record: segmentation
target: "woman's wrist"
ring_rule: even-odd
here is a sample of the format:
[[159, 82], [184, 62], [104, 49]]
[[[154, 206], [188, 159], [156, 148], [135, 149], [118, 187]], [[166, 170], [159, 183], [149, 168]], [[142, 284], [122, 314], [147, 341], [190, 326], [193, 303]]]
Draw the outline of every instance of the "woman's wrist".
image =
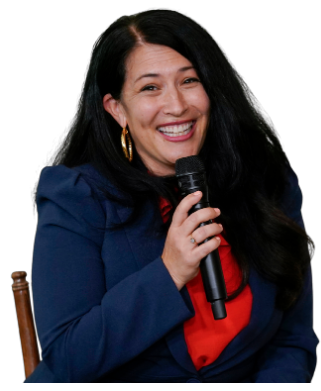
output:
[[164, 259], [163, 256], [161, 257], [165, 267], [166, 267], [167, 270], [176, 286], [179, 291], [182, 289], [185, 284], [185, 282], [183, 282], [178, 278], [175, 275], [170, 269]]

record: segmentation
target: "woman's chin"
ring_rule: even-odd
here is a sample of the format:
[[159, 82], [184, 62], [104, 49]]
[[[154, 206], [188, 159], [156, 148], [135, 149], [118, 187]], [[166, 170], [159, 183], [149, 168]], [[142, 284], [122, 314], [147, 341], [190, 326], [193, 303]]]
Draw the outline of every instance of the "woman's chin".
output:
[[196, 149], [187, 149], [189, 150], [181, 151], [181, 152], [174, 155], [170, 160], [174, 165], [178, 159], [190, 156], [196, 155], [198, 154], [198, 150]]

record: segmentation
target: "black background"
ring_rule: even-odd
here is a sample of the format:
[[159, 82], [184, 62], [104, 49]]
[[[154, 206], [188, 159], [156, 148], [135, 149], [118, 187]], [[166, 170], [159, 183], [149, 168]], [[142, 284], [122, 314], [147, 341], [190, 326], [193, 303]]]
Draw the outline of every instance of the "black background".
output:
[[[4, 227], [2, 263], [4, 267], [3, 279], [5, 287], [5, 331], [3, 335], [8, 342], [5, 349], [5, 372], [15, 384], [24, 380], [20, 345], [10, 279], [11, 272], [25, 269], [30, 277], [34, 236], [36, 227], [37, 216], [33, 201], [34, 191], [41, 170], [55, 153], [68, 130], [73, 119], [86, 73], [93, 44], [99, 35], [118, 17], [139, 12], [149, 8], [129, 7], [124, 4], [104, 6], [91, 3], [82, 8], [78, 6], [73, 9], [28, 6], [6, 11], [1, 18], [9, 22], [2, 38], [4, 102], [2, 136], [3, 177], [2, 183]], [[261, 3], [258, 7], [245, 8], [226, 3], [225, 7], [212, 4], [211, 11], [204, 5], [191, 5], [187, 8], [175, 6], [164, 2], [153, 8], [164, 8], [175, 9], [191, 17], [205, 27], [214, 37], [232, 64], [247, 83], [257, 100], [263, 113], [276, 130], [286, 152], [299, 178], [304, 198], [303, 213], [307, 231], [316, 244], [316, 252], [312, 263], [314, 280], [315, 314], [315, 331], [321, 337], [321, 320], [317, 318], [321, 291], [318, 277], [320, 270], [319, 256], [320, 252], [317, 222], [320, 218], [317, 185], [320, 176], [317, 161], [320, 153], [317, 133], [320, 129], [318, 111], [319, 100], [317, 81], [317, 33], [316, 10], [307, 5], [282, 9]], [[320, 383], [320, 364], [313, 383]]]

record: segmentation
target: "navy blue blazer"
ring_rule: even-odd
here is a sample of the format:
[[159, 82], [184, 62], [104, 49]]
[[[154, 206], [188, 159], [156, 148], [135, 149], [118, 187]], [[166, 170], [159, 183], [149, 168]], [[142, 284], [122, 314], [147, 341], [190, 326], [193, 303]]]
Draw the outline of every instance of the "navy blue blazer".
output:
[[[186, 287], [178, 291], [161, 258], [166, 234], [159, 232], [163, 221], [158, 207], [151, 202], [147, 203], [143, 213], [135, 223], [120, 230], [112, 230], [113, 224], [126, 220], [131, 208], [103, 199], [97, 186], [98, 174], [90, 165], [70, 169], [64, 166], [46, 167], [42, 172], [37, 192], [38, 226], [35, 241], [32, 275], [33, 300], [37, 329], [42, 349], [42, 362], [25, 382], [310, 382], [315, 368], [317, 339], [312, 328], [312, 290], [310, 269], [307, 275], [303, 292], [294, 307], [284, 313], [274, 307], [276, 287], [251, 270], [249, 282], [253, 295], [253, 304], [250, 322], [230, 343], [213, 363], [197, 371], [188, 353], [183, 332], [183, 323], [194, 316], [194, 309]], [[283, 204], [285, 213], [303, 227], [300, 210], [302, 199], [296, 175], [291, 170]]]

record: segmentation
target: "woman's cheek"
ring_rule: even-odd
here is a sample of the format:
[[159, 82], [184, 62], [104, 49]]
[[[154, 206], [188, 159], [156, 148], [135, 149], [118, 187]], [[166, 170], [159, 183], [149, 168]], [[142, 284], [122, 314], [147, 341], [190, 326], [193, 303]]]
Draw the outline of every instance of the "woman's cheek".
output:
[[156, 119], [159, 112], [160, 111], [156, 111], [155, 108], [151, 108], [149, 109], [148, 109], [141, 111], [141, 119], [140, 121], [143, 127], [154, 128], [156, 127], [155, 122], [156, 124]]
[[210, 101], [203, 87], [200, 87], [194, 90], [190, 90], [189, 98], [189, 102], [194, 106], [198, 108], [202, 113], [206, 113], [209, 109], [210, 105]]

